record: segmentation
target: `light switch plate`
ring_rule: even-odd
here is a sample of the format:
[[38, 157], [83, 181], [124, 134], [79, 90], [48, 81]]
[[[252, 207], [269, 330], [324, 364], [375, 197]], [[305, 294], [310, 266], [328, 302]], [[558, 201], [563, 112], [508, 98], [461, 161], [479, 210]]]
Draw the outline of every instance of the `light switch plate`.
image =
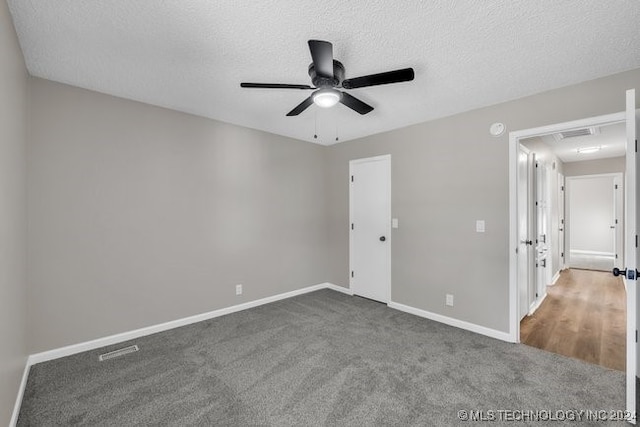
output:
[[453, 306], [454, 304], [454, 296], [451, 294], [446, 294], [446, 298], [445, 302], [446, 306]]
[[396, 218], [392, 218], [392, 228], [397, 229], [398, 227], [398, 219]]
[[483, 220], [477, 220], [476, 223], [476, 232], [483, 233], [485, 232], [485, 221]]

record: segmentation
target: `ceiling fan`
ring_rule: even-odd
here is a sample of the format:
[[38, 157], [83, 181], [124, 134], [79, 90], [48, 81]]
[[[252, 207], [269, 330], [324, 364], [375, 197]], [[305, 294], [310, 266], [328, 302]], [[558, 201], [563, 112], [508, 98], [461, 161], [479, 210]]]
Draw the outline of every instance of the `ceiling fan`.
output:
[[315, 90], [311, 95], [289, 112], [286, 116], [297, 116], [314, 103], [320, 107], [328, 108], [340, 103], [363, 115], [368, 113], [375, 108], [345, 92], [335, 89], [340, 86], [344, 89], [353, 89], [371, 86], [410, 81], [414, 79], [414, 72], [413, 68], [408, 68], [348, 79], [344, 79], [345, 69], [343, 64], [333, 58], [333, 48], [330, 42], [319, 40], [309, 40], [308, 42], [313, 62], [309, 66], [308, 72], [314, 86], [294, 84], [264, 83], [241, 83], [241, 87], [246, 88], [292, 89]]

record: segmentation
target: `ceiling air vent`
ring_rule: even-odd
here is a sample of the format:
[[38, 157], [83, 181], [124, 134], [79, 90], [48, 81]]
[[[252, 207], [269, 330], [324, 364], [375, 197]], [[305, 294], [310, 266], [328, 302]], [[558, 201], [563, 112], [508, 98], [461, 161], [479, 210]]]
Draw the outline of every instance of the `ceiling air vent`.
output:
[[595, 135], [599, 133], [599, 128], [595, 127], [585, 127], [587, 128], [582, 128], [569, 130], [560, 132], [553, 135], [556, 140], [559, 141], [570, 138], [580, 137], [587, 136]]

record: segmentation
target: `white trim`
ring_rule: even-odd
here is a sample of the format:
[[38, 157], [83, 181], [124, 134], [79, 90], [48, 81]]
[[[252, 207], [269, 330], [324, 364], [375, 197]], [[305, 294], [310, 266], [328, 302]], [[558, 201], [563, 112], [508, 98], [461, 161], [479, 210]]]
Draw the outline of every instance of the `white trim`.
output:
[[510, 342], [520, 342], [520, 331], [518, 313], [517, 255], [516, 251], [518, 246], [517, 213], [517, 158], [519, 140], [530, 137], [552, 134], [557, 132], [585, 127], [625, 122], [626, 118], [626, 112], [615, 113], [545, 126], [514, 131], [509, 133], [509, 228], [510, 232], [509, 245], [509, 330]]
[[27, 358], [20, 385], [18, 391], [11, 419], [10, 420], [9, 426], [14, 427], [16, 426], [26, 386], [30, 369], [31, 363], [29, 363], [29, 358]]
[[611, 252], [604, 252], [585, 250], [580, 250], [576, 249], [574, 250], [570, 250], [569, 252], [571, 253], [587, 255], [602, 256], [611, 257], [615, 257], [615, 253]]
[[222, 316], [277, 301], [319, 290], [329, 288], [337, 290], [338, 286], [326, 283], [316, 285], [307, 287], [269, 297], [232, 306], [159, 324], [92, 340], [30, 355], [28, 361], [29, 365], [35, 364], [83, 352], [130, 340], [160, 332]]
[[331, 283], [326, 283], [326, 288], [329, 289], [346, 294], [346, 295], [353, 296], [353, 293], [351, 289], [333, 284]]
[[590, 174], [582, 175], [575, 175], [565, 176], [565, 180], [569, 179], [573, 180], [588, 179], [602, 177], [622, 177], [624, 173], [620, 172], [613, 172], [611, 173]]
[[476, 333], [507, 342], [514, 342], [510, 333], [500, 331], [450, 317], [430, 312], [391, 301], [387, 304], [391, 308], [441, 323]]
[[528, 313], [529, 316], [533, 315], [535, 312], [541, 305], [544, 300], [547, 296], [547, 293], [545, 292], [542, 297], [537, 299], [532, 305]]
[[551, 286], [555, 285], [557, 281], [560, 277], [561, 270], [558, 270], [554, 275], [552, 278], [551, 282], [549, 286]]

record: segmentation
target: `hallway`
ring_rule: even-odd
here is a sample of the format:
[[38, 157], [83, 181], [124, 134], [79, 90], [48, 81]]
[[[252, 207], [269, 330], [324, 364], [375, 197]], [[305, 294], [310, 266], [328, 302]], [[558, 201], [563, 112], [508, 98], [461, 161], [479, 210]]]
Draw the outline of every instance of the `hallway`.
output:
[[521, 322], [521, 343], [620, 371], [625, 371], [626, 321], [626, 295], [623, 281], [608, 272], [586, 270], [570, 269], [562, 272], [556, 284], [547, 288], [547, 297], [533, 315], [525, 317]]

